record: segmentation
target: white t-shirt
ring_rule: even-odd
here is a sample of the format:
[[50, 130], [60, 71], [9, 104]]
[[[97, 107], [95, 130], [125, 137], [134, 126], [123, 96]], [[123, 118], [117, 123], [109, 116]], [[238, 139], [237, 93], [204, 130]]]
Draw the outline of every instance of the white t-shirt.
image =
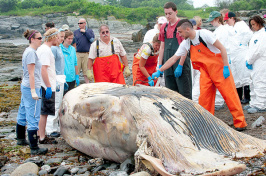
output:
[[177, 56], [185, 56], [190, 49], [190, 45], [191, 45], [190, 41], [192, 41], [192, 44], [195, 45], [199, 45], [200, 43], [199, 39], [199, 35], [200, 35], [202, 39], [206, 44], [209, 50], [214, 53], [220, 53], [220, 50], [213, 45], [217, 39], [211, 31], [204, 29], [200, 29], [202, 30], [196, 30], [196, 35], [194, 39], [189, 39], [183, 40], [175, 54]]
[[[43, 64], [41, 65], [46, 65], [48, 66], [47, 73], [48, 71], [48, 76], [51, 86], [52, 91], [55, 92], [56, 88], [56, 77], [55, 64], [55, 60], [54, 56], [50, 47], [45, 44], [42, 44], [37, 50], [37, 52], [36, 52], [40, 61]], [[41, 82], [41, 86], [45, 88], [45, 89], [47, 88], [42, 77]]]

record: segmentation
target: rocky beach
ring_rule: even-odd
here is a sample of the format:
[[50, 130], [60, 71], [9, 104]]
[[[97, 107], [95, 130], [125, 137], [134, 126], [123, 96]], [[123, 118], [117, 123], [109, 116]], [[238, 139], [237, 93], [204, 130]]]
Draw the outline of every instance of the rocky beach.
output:
[[[47, 147], [49, 150], [48, 154], [41, 156], [31, 156], [29, 146], [17, 146], [15, 129], [17, 112], [20, 101], [20, 84], [22, 71], [21, 64], [21, 57], [24, 50], [28, 45], [27, 40], [21, 38], [23, 31], [28, 28], [36, 29], [44, 33], [44, 22], [53, 21], [58, 28], [64, 24], [68, 24], [71, 30], [75, 30], [77, 27], [78, 16], [67, 16], [63, 14], [51, 14], [40, 17], [0, 17], [0, 29], [1, 33], [0, 38], [0, 155], [0, 175], [5, 176], [25, 175], [29, 176], [40, 175], [55, 175], [59, 176], [64, 175], [99, 175], [122, 176], [132, 175], [135, 176], [147, 176], [155, 174], [151, 171], [142, 172], [134, 171], [135, 166], [134, 158], [129, 158], [122, 163], [117, 163], [99, 158], [93, 158], [80, 152], [68, 145], [62, 137], [56, 138], [58, 144], [40, 144], [40, 147]], [[140, 39], [149, 28], [153, 27], [154, 23], [150, 23], [145, 27], [141, 25], [132, 25], [117, 20], [113, 17], [110, 17], [106, 20], [97, 20], [89, 18], [87, 20], [89, 25], [94, 31], [97, 37], [99, 36], [97, 29], [100, 23], [106, 23], [110, 26], [111, 36], [118, 37], [126, 50], [130, 69], [132, 69], [133, 55], [141, 45]], [[261, 139], [266, 140], [266, 113], [249, 114], [244, 111], [248, 126], [244, 133]], [[266, 175], [266, 158], [265, 153], [252, 158], [246, 158], [234, 159], [247, 165], [247, 170], [238, 175]], [[225, 108], [215, 112], [215, 116], [221, 119], [228, 125], [233, 127], [232, 117], [226, 105]], [[132, 75], [125, 80], [128, 85], [132, 85]], [[205, 27], [211, 29], [209, 23], [204, 23]], [[81, 75], [81, 83], [85, 83]]]

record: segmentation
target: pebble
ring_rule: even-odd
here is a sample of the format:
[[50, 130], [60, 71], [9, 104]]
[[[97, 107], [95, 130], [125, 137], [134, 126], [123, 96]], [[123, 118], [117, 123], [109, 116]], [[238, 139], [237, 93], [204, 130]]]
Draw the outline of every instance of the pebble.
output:
[[129, 175], [132, 176], [152, 176], [147, 172], [144, 171], [136, 173]]
[[48, 165], [43, 165], [42, 167], [41, 165], [41, 170], [44, 170], [48, 172], [48, 174], [51, 170], [51, 167]]
[[39, 174], [40, 176], [44, 176], [48, 175], [48, 172], [46, 170], [41, 170], [40, 172], [39, 170]]
[[62, 164], [60, 163], [64, 160], [61, 158], [52, 158], [48, 160], [44, 163], [48, 165], [57, 164]]
[[37, 165], [33, 163], [29, 163], [31, 162], [22, 164], [13, 171], [10, 176], [19, 176], [32, 173], [33, 174], [37, 175], [38, 174], [38, 170], [39, 170]]
[[261, 116], [250, 126], [253, 128], [262, 126], [262, 125], [265, 120], [266, 119], [262, 116]]
[[70, 174], [67, 168], [63, 166], [61, 167], [60, 167], [55, 171], [54, 176], [63, 176], [65, 174]]
[[109, 176], [128, 176], [127, 172], [123, 171], [115, 171], [111, 172]]
[[125, 172], [129, 173], [133, 172], [135, 168], [135, 164], [133, 159], [129, 158], [127, 159], [120, 165], [120, 169], [121, 171], [125, 171]]
[[44, 164], [44, 160], [42, 158], [41, 160], [39, 156], [35, 156], [37, 157], [29, 158], [26, 160], [25, 159], [25, 164], [26, 162], [30, 162], [34, 163], [40, 167]]
[[70, 170], [71, 174], [76, 174], [79, 170], [80, 169], [76, 167], [74, 168], [73, 168]]
[[91, 164], [96, 164], [94, 165], [99, 166], [103, 164], [103, 159], [101, 158], [93, 158], [95, 159], [90, 159], [88, 163]]

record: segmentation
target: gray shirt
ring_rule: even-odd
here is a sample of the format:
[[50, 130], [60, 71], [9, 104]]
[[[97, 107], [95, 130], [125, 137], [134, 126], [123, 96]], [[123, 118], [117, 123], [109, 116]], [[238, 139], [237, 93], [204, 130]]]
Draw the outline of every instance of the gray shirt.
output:
[[35, 88], [40, 88], [41, 86], [41, 67], [42, 65], [38, 57], [37, 58], [36, 50], [30, 47], [26, 48], [23, 54], [22, 59], [23, 76], [22, 81], [22, 85], [30, 88], [29, 74], [28, 70], [27, 65], [31, 64], [35, 64], [34, 76], [35, 84]]
[[64, 75], [64, 69], [65, 65], [64, 56], [60, 47], [58, 46], [52, 46], [51, 49], [54, 55], [55, 59], [55, 65], [56, 75]]

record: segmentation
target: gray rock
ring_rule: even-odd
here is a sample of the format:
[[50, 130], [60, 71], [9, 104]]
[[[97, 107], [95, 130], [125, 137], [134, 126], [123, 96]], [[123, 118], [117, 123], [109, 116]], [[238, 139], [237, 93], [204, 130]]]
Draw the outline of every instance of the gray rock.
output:
[[0, 133], [10, 133], [16, 131], [14, 129], [10, 128], [3, 128], [5, 129], [0, 129]]
[[127, 172], [123, 171], [115, 171], [111, 172], [109, 176], [128, 176]]
[[152, 176], [150, 174], [144, 171], [140, 172], [136, 173], [130, 175], [132, 176]]
[[8, 157], [6, 156], [0, 156], [0, 169], [3, 167], [8, 160]]
[[53, 158], [49, 159], [49, 160], [44, 163], [48, 165], [55, 164], [59, 164], [64, 160], [61, 158]]
[[79, 169], [77, 173], [78, 174], [84, 174], [87, 170], [88, 172], [88, 168], [86, 167], [83, 167], [79, 168]]
[[67, 161], [74, 162], [78, 162], [78, 157], [69, 157], [67, 160]]
[[253, 128], [262, 126], [262, 125], [265, 120], [266, 119], [262, 116], [261, 116], [250, 126]]
[[10, 176], [19, 176], [27, 174], [36, 174], [37, 176], [38, 172], [38, 166], [36, 164], [32, 163], [25, 163], [23, 164], [18, 167], [12, 172]]
[[43, 165], [41, 168], [41, 170], [44, 170], [48, 172], [48, 174], [51, 170], [51, 167], [48, 165]]
[[134, 171], [135, 167], [135, 163], [133, 159], [129, 158], [127, 159], [120, 165], [120, 169], [121, 171], [125, 171], [125, 172], [129, 173], [133, 171]]
[[8, 115], [8, 113], [6, 112], [1, 112], [0, 115], [0, 120], [1, 122], [3, 118], [4, 121], [4, 117], [5, 119]]
[[73, 168], [70, 170], [71, 174], [76, 174], [79, 170], [80, 169], [76, 167], [74, 168]]
[[30, 162], [34, 163], [40, 167], [44, 164], [44, 160], [42, 158], [41, 160], [39, 156], [35, 156], [37, 157], [29, 158], [25, 161], [25, 163]]
[[33, 173], [30, 173], [22, 175], [23, 176], [38, 176], [38, 175]]
[[60, 167], [55, 171], [54, 176], [63, 176], [65, 174], [69, 174], [69, 172], [67, 168], [63, 166], [61, 167]]
[[46, 170], [41, 170], [40, 172], [39, 170], [39, 174], [40, 176], [44, 176], [48, 175], [48, 172]]
[[118, 164], [114, 163], [113, 163], [106, 169], [112, 169], [110, 170], [115, 169], [116, 169], [120, 166]]

